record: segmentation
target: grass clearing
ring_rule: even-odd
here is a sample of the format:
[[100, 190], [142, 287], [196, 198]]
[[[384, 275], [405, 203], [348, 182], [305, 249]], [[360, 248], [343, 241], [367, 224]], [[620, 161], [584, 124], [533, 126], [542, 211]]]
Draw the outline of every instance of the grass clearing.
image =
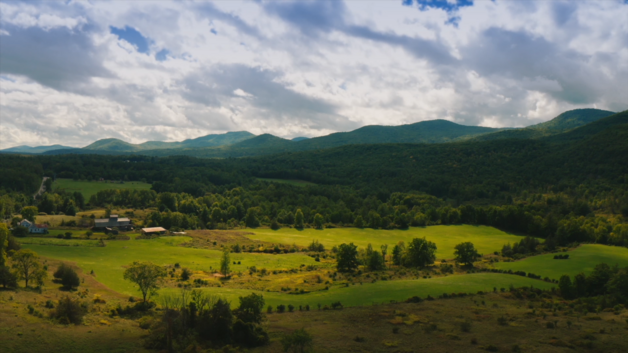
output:
[[[40, 255], [48, 258], [75, 262], [86, 273], [94, 270], [97, 280], [107, 286], [121, 293], [132, 295], [138, 294], [134, 286], [123, 278], [124, 267], [134, 261], [149, 261], [161, 265], [172, 265], [177, 263], [194, 271], [210, 271], [211, 268], [218, 269], [222, 252], [217, 250], [196, 249], [177, 246], [182, 243], [189, 241], [190, 237], [180, 236], [165, 237], [149, 240], [105, 241], [107, 247], [71, 246], [56, 246], [33, 244], [23, 244], [24, 248], [32, 249]], [[322, 266], [311, 257], [299, 253], [279, 255], [248, 253], [231, 253], [231, 261], [240, 261], [241, 265], [232, 265], [232, 271], [246, 271], [248, 266], [255, 266], [259, 269], [264, 268], [269, 270], [299, 268], [300, 264]], [[49, 241], [57, 239], [25, 238]], [[71, 241], [58, 239], [59, 243]], [[76, 240], [76, 242], [90, 242], [86, 240]]]
[[60, 191], [74, 192], [78, 191], [81, 192], [87, 201], [93, 195], [94, 195], [99, 191], [111, 189], [124, 189], [145, 190], [149, 190], [152, 185], [150, 184], [136, 181], [120, 183], [95, 181], [75, 181], [71, 179], [56, 179], [53, 184], [53, 191]]
[[563, 260], [558, 260], [554, 259], [554, 254], [547, 254], [529, 257], [518, 261], [494, 263], [494, 267], [505, 270], [522, 271], [529, 272], [554, 279], [558, 279], [565, 274], [573, 276], [581, 272], [590, 273], [598, 263], [605, 263], [622, 267], [628, 266], [628, 248], [611, 246], [596, 244], [586, 244], [565, 253], [569, 255], [569, 259]]
[[25, 245], [40, 245], [51, 246], [82, 247], [94, 247], [98, 246], [99, 241], [95, 240], [78, 240], [68, 239], [46, 238], [42, 238], [29, 237], [25, 238], [20, 238], [19, 240], [20, 244]]
[[[267, 305], [291, 304], [296, 306], [303, 305], [309, 305], [314, 309], [318, 304], [329, 305], [333, 302], [339, 301], [345, 306], [359, 306], [390, 303], [392, 301], [404, 301], [410, 297], [417, 296], [424, 298], [428, 295], [436, 297], [444, 293], [475, 293], [479, 291], [492, 292], [494, 287], [507, 289], [511, 285], [516, 287], [531, 286], [541, 289], [550, 289], [555, 286], [554, 284], [514, 275], [487, 273], [475, 273], [477, 274], [459, 275], [426, 279], [382, 281], [374, 283], [355, 284], [348, 287], [340, 286], [333, 286], [328, 290], [296, 295], [276, 292], [263, 292], [244, 289], [211, 287], [202, 289], [214, 295], [224, 296], [235, 305], [238, 301], [238, 297], [254, 293], [263, 295]], [[176, 289], [164, 289], [163, 293], [176, 292]]]
[[469, 241], [473, 243], [480, 253], [486, 254], [501, 250], [503, 245], [520, 241], [522, 237], [510, 234], [491, 227], [483, 226], [459, 225], [444, 226], [412, 227], [406, 230], [378, 230], [366, 228], [362, 229], [356, 228], [330, 228], [322, 230], [310, 229], [299, 230], [292, 228], [283, 228], [278, 230], [264, 229], [246, 229], [254, 234], [247, 237], [272, 243], [295, 244], [302, 246], [308, 246], [315, 238], [328, 249], [343, 243], [354, 243], [362, 249], [370, 243], [377, 250], [381, 244], [388, 244], [390, 253], [392, 247], [400, 241], [404, 241], [407, 245], [413, 238], [424, 238], [437, 244], [437, 259], [450, 259], [454, 257], [454, 248], [457, 244]]

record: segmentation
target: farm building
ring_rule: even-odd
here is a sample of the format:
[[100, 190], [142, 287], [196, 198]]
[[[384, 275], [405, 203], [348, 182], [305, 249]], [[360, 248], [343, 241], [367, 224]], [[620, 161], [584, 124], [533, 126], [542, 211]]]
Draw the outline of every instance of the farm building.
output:
[[162, 227], [151, 227], [149, 228], [142, 228], [141, 230], [141, 234], [144, 235], [162, 235], [166, 233], [168, 231]]
[[116, 227], [120, 230], [132, 230], [132, 225], [133, 227], [132, 221], [128, 218], [119, 218], [118, 215], [110, 215], [109, 219], [94, 219], [94, 225], [93, 230], [104, 230], [107, 228], [112, 228]]
[[20, 226], [28, 228], [29, 232], [29, 233], [42, 234], [47, 234], [48, 232], [48, 225], [42, 224], [35, 224], [25, 219], [18, 223], [19, 227]]

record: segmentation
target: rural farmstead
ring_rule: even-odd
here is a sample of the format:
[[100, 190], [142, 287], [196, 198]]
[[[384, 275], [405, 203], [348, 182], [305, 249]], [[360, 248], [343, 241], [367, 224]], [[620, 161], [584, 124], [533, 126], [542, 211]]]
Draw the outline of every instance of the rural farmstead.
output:
[[133, 222], [128, 218], [124, 217], [119, 219], [118, 215], [111, 215], [108, 219], [94, 219], [94, 225], [93, 230], [103, 230], [108, 229], [117, 228], [121, 231], [127, 231], [132, 230], [133, 226]]

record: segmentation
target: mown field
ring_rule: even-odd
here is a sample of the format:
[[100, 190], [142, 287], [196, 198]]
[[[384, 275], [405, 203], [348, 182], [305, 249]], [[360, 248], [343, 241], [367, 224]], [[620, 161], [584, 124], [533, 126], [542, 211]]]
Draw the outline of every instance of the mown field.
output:
[[254, 229], [246, 230], [255, 234], [247, 236], [250, 238], [269, 242], [307, 246], [315, 239], [324, 244], [327, 249], [343, 243], [353, 243], [361, 248], [365, 247], [370, 243], [374, 248], [379, 249], [380, 245], [388, 244], [389, 250], [400, 241], [404, 241], [407, 245], [413, 238], [424, 238], [435, 243], [437, 247], [437, 259], [450, 259], [454, 257], [454, 248], [457, 244], [469, 241], [473, 243], [480, 253], [486, 254], [501, 250], [503, 245], [520, 241], [522, 237], [509, 234], [492, 227], [464, 225], [450, 225], [446, 226], [412, 227], [406, 230], [378, 230], [367, 228], [363, 229], [355, 228], [331, 228], [322, 230], [310, 229], [299, 230], [291, 228], [283, 228], [278, 230], [264, 229]]
[[544, 277], [547, 276], [553, 279], [558, 279], [565, 274], [573, 276], [581, 272], [588, 273], [592, 271], [597, 264], [606, 263], [612, 266], [615, 265], [622, 267], [628, 266], [628, 248], [610, 246], [595, 244], [586, 244], [562, 254], [569, 254], [569, 259], [563, 260], [554, 259], [554, 254], [547, 254], [529, 257], [518, 261], [494, 263], [494, 267], [507, 270], [530, 272]]
[[122, 184], [118, 183], [91, 181], [75, 181], [71, 179], [56, 179], [53, 184], [53, 191], [57, 192], [62, 190], [70, 192], [74, 192], [78, 191], [82, 193], [86, 200], [99, 191], [110, 189], [128, 189], [149, 190], [152, 186], [151, 184], [134, 181], [135, 182], [126, 182]]

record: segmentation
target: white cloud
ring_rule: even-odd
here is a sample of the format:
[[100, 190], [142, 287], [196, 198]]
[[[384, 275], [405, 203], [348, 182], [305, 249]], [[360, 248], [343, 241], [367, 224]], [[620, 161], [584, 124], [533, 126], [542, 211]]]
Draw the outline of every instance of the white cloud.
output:
[[[440, 118], [470, 125], [499, 126], [524, 126], [545, 121], [569, 109], [595, 106], [616, 111], [628, 109], [625, 93], [628, 87], [628, 6], [619, 1], [480, 1], [454, 11], [460, 18], [456, 26], [446, 23], [452, 15], [436, 7], [420, 10], [391, 1], [363, 2], [195, 2], [144, 1], [140, 2], [2, 2], [0, 69], [0, 148], [23, 144], [37, 145], [58, 143], [81, 147], [99, 138], [118, 137], [134, 143], [149, 140], [180, 140], [211, 133], [240, 130], [284, 136], [313, 136], [349, 130], [368, 124], [401, 124]], [[133, 27], [149, 40], [149, 53], [138, 53], [134, 46], [110, 33], [110, 27]], [[169, 53], [165, 61], [157, 61], [155, 55], [165, 49]]]

